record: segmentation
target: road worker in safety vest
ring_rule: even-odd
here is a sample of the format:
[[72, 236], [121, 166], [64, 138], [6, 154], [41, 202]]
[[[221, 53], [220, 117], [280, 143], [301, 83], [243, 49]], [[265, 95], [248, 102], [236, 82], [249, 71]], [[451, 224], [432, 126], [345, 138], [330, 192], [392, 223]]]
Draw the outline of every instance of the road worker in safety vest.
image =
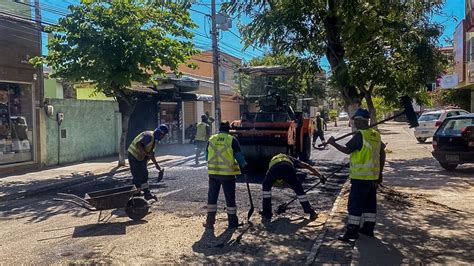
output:
[[301, 183], [296, 176], [296, 168], [301, 168], [309, 170], [312, 173], [320, 178], [322, 183], [324, 183], [326, 179], [320, 172], [308, 164], [286, 154], [278, 154], [271, 159], [268, 170], [262, 184], [262, 209], [261, 213], [263, 220], [270, 220], [272, 216], [272, 195], [271, 191], [273, 186], [281, 186], [285, 183], [289, 185], [296, 194], [299, 201], [305, 213], [309, 215], [310, 220], [314, 220], [317, 218], [317, 214], [312, 207], [303, 188]]
[[351, 119], [352, 119], [357, 132], [345, 146], [336, 143], [334, 137], [330, 137], [327, 142], [343, 153], [350, 154], [350, 170], [349, 174], [351, 181], [351, 186], [348, 203], [348, 222], [345, 233], [338, 238], [343, 241], [352, 241], [358, 238], [360, 232], [368, 236], [374, 236], [374, 229], [376, 222], [376, 191], [378, 186], [383, 180], [383, 168], [385, 161], [385, 145], [382, 143], [380, 135], [375, 129], [369, 128], [369, 121], [370, 117], [369, 112], [365, 109], [359, 108]]
[[239, 143], [233, 136], [229, 134], [230, 126], [229, 121], [224, 121], [220, 123], [219, 133], [211, 136], [208, 142], [206, 157], [208, 164], [209, 183], [207, 207], [207, 217], [204, 226], [209, 229], [213, 229], [217, 210], [217, 202], [220, 189], [222, 185], [224, 193], [228, 218], [228, 228], [234, 228], [240, 226], [237, 215], [237, 209], [235, 197], [236, 179], [236, 175], [241, 175], [241, 169], [245, 169], [247, 163], [242, 155]]
[[204, 113], [201, 117], [201, 122], [197, 124], [196, 129], [196, 133], [194, 141], [195, 146], [196, 144], [195, 150], [196, 154], [195, 155], [195, 165], [199, 164], [199, 157], [202, 151], [206, 148], [207, 144], [207, 142], [211, 134], [211, 127], [208, 122], [208, 118]]
[[132, 182], [139, 190], [143, 191], [146, 200], [154, 199], [157, 200], [156, 196], [151, 193], [149, 188], [147, 162], [151, 159], [158, 171], [162, 171], [155, 158], [155, 149], [156, 143], [167, 135], [169, 131], [168, 126], [163, 124], [153, 131], [145, 131], [136, 136], [128, 148], [128, 158], [131, 172], [133, 177]]

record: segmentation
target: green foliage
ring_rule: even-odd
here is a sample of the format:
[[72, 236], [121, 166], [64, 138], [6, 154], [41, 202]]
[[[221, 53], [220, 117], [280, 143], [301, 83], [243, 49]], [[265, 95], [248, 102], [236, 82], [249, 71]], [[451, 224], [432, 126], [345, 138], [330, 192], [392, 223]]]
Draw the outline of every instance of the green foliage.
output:
[[336, 121], [338, 115], [338, 111], [336, 109], [333, 109], [329, 110], [329, 117], [331, 121]]
[[73, 81], [90, 81], [96, 84], [97, 90], [111, 96], [122, 97], [130, 104], [129, 92], [125, 89], [131, 86], [133, 82], [153, 82], [154, 78], [164, 74], [166, 67], [176, 72], [179, 64], [185, 63], [192, 54], [196, 52], [190, 39], [194, 36], [187, 29], [195, 27], [187, 10], [189, 6], [165, 1], [160, 5], [147, 3], [137, 0], [122, 1], [100, 0], [82, 0], [81, 4], [69, 6], [70, 14], [60, 19], [58, 25], [48, 28], [54, 36], [48, 46], [49, 54], [44, 59], [36, 58], [31, 63], [38, 64], [45, 63], [52, 67], [54, 71], [53, 77], [61, 77]]
[[226, 7], [230, 12], [244, 12], [253, 19], [249, 24], [242, 27], [243, 36], [247, 45], [255, 44], [260, 46], [269, 45], [275, 50], [298, 55], [313, 65], [318, 65], [321, 57], [326, 56], [331, 67], [331, 84], [340, 91], [346, 105], [359, 104], [363, 96], [370, 97], [375, 86], [381, 88], [378, 93], [388, 102], [395, 103], [398, 97], [405, 94], [418, 97], [420, 91], [440, 73], [445, 63], [436, 47], [436, 42], [441, 33], [442, 27], [429, 18], [435, 13], [440, 12], [442, 1], [361, 1], [317, 0], [313, 1], [297, 0], [242, 0], [233, 2]]
[[[381, 120], [383, 119], [385, 114], [392, 112], [398, 108], [392, 104], [386, 102], [382, 97], [378, 96], [373, 96], [372, 99], [374, 106], [377, 111], [377, 117], [376, 115], [377, 120]], [[368, 108], [367, 103], [366, 101], [363, 101], [361, 106], [364, 108]]]
[[435, 102], [435, 105], [442, 106], [457, 106], [465, 110], [470, 110], [471, 106], [471, 90], [467, 89], [440, 89], [431, 94], [434, 102]]

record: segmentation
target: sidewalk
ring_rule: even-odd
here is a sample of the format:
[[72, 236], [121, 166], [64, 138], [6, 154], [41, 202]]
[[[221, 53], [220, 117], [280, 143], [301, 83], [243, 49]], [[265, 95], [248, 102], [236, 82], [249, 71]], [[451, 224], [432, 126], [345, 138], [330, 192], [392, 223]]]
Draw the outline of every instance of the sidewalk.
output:
[[431, 156], [431, 144], [417, 144], [411, 129], [401, 123], [389, 123], [381, 127], [383, 142], [387, 143], [388, 154], [384, 177], [384, 187], [379, 188], [377, 222], [375, 238], [370, 238], [363, 235], [352, 245], [337, 240], [337, 236], [344, 232], [347, 213], [347, 201], [350, 184], [346, 183], [345, 187], [341, 193], [325, 226], [324, 237], [312, 248], [316, 250], [316, 258], [309, 263], [316, 264], [394, 265], [407, 264], [474, 264], [474, 242], [471, 238], [474, 234], [474, 198], [473, 181], [474, 166], [464, 165], [454, 172], [444, 171]]
[[[32, 195], [83, 182], [87, 182], [99, 177], [107, 176], [111, 176], [115, 174], [129, 170], [128, 163], [126, 159], [126, 166], [122, 167], [117, 167], [117, 162], [118, 156], [112, 157], [102, 158], [79, 163], [56, 167], [51, 167], [36, 171], [14, 175], [4, 176], [0, 177], [0, 201], [4, 201], [8, 200]], [[194, 153], [193, 145], [185, 144], [176, 144], [172, 145], [164, 145], [158, 148], [156, 159], [158, 163], [163, 162], [180, 159]]]

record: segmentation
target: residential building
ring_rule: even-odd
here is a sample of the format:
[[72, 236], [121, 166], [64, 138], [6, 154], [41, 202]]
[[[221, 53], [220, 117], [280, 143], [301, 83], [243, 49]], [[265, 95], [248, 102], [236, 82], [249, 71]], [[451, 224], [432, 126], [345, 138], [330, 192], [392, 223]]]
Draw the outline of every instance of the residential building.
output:
[[[240, 118], [240, 108], [241, 102], [236, 92], [238, 86], [236, 83], [236, 70], [240, 67], [242, 63], [240, 59], [224, 52], [220, 52], [219, 75], [222, 120], [227, 120], [232, 121]], [[190, 77], [199, 81], [199, 88], [195, 93], [202, 95], [214, 95], [213, 68], [213, 51], [204, 51], [195, 55], [190, 59], [190, 63], [194, 64], [198, 67], [194, 69], [183, 65], [179, 69], [185, 76]], [[201, 115], [207, 112], [213, 117], [214, 111], [214, 101], [209, 97], [203, 97], [203, 101], [185, 102], [183, 107], [184, 113], [184, 120], [185, 128], [200, 121]]]
[[465, 17], [456, 27], [454, 35], [454, 50], [455, 70], [455, 74], [457, 74], [459, 82], [458, 87], [460, 89], [464, 89], [471, 90], [471, 112], [474, 112], [474, 0], [465, 0]]

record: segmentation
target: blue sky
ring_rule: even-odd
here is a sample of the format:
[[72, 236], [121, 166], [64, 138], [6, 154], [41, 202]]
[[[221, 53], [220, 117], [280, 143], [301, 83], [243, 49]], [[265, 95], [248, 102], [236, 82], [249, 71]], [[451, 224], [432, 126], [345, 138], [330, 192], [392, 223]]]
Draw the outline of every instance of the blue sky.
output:
[[[434, 20], [443, 24], [445, 28], [443, 36], [439, 40], [441, 45], [446, 45], [446, 40], [452, 38], [456, 26], [464, 16], [464, 0], [446, 0], [441, 16], [433, 16]], [[196, 46], [200, 49], [206, 50], [211, 49], [211, 41], [209, 33], [209, 19], [203, 14], [210, 14], [210, 0], [201, 0], [199, 4], [192, 5], [191, 15], [194, 21], [198, 24], [198, 28], [194, 29]], [[231, 32], [225, 30], [220, 37], [219, 45], [221, 50], [228, 53], [245, 60], [249, 60], [254, 57], [262, 55], [265, 49], [260, 49], [256, 50], [251, 47], [242, 52], [243, 43], [242, 45], [240, 37], [236, 24], [237, 20], [235, 18]], [[56, 23], [59, 17], [67, 12], [67, 5], [78, 3], [80, 0], [40, 0], [43, 7], [43, 20], [50, 23]], [[324, 69], [328, 69], [327, 62], [324, 58], [321, 63]], [[249, 18], [241, 18], [244, 24]], [[457, 17], [458, 23], [453, 19]], [[43, 42], [47, 43], [45, 37]], [[218, 5], [221, 0], [217, 0]]]

